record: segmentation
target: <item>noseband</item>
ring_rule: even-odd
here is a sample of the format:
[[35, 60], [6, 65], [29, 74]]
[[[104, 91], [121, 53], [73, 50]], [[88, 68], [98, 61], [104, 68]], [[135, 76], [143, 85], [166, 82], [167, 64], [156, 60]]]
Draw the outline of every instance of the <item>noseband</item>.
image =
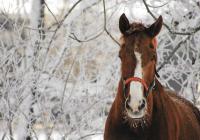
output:
[[150, 83], [149, 88], [146, 83], [143, 79], [142, 79], [138, 77], [131, 77], [127, 79], [126, 80], [122, 78], [123, 90], [123, 92], [125, 100], [127, 100], [129, 96], [129, 93], [127, 97], [126, 96], [126, 88], [127, 84], [131, 83], [132, 81], [139, 82], [142, 84], [145, 89], [145, 96], [147, 97], [152, 90], [155, 89], [156, 84], [155, 83], [155, 76], [152, 82]]

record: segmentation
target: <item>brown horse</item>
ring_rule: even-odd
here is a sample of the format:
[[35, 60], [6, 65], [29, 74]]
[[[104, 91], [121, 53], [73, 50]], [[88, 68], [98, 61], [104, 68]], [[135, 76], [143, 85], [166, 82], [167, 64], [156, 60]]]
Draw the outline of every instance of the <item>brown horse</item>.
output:
[[192, 103], [178, 96], [171, 91], [164, 88], [156, 78], [156, 66], [157, 58], [156, 51], [157, 43], [155, 37], [160, 32], [163, 22], [161, 15], [151, 26], [147, 27], [140, 23], [134, 23], [130, 24], [124, 13], [122, 14], [119, 21], [119, 28], [122, 34], [121, 41], [121, 47], [119, 52], [119, 56], [121, 60], [121, 79], [119, 82], [117, 95], [113, 103], [106, 122], [104, 136], [104, 140], [200, 140], [200, 112]]

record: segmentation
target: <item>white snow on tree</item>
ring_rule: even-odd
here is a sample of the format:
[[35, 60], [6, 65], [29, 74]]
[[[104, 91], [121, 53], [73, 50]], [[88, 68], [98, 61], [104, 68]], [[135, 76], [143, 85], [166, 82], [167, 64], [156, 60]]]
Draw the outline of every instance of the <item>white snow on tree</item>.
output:
[[[40, 16], [40, 0], [17, 0], [13, 2], [12, 0], [0, 0], [1, 4], [0, 25], [0, 122], [1, 126], [0, 131], [0, 139], [19, 140], [25, 138], [29, 132], [32, 138], [40, 140], [47, 139], [65, 140], [92, 139], [103, 139], [102, 136], [104, 129], [105, 120], [117, 90], [118, 82], [120, 78], [120, 60], [118, 57], [120, 32], [118, 28], [118, 21], [121, 14], [124, 13], [133, 21], [141, 22], [149, 26], [160, 14], [164, 19], [164, 25], [161, 32], [158, 37], [158, 49], [157, 47], [158, 61], [157, 67], [160, 77], [161, 83], [170, 89], [174, 90], [181, 96], [185, 97], [200, 108], [200, 18], [200, 2], [188, 0], [165, 1], [153, 0], [144, 1], [138, 0], [75, 0], [46, 0], [44, 4], [44, 20], [42, 25], [38, 26], [41, 21]], [[41, 38], [39, 30], [45, 33], [45, 38]], [[30, 115], [30, 106], [34, 111]], [[31, 127], [27, 128], [27, 124], [32, 124]], [[35, 94], [32, 97], [33, 89]]]

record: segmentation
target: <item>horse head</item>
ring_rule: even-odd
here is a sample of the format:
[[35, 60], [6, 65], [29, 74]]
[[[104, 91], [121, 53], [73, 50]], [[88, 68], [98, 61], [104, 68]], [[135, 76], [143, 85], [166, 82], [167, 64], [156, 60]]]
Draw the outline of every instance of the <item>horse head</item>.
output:
[[157, 57], [156, 52], [157, 42], [156, 37], [160, 31], [162, 26], [163, 20], [161, 15], [152, 25], [146, 27], [141, 23], [133, 22], [131, 25], [125, 14], [122, 14], [119, 20], [119, 28], [122, 34], [120, 40], [121, 48], [120, 46], [119, 56], [121, 60], [121, 70], [122, 74], [121, 76], [123, 84], [124, 90], [122, 98], [124, 103], [124, 117], [130, 124], [130, 125], [135, 127], [139, 123], [146, 124], [150, 120], [152, 113], [153, 100], [152, 95], [149, 95], [155, 83], [155, 72]]

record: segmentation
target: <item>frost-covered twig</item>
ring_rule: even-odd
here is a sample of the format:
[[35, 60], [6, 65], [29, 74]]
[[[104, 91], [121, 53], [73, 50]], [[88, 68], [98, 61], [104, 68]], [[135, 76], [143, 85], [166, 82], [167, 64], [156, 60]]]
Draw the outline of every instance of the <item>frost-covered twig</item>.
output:
[[6, 136], [6, 132], [4, 132], [4, 134], [2, 136], [1, 140], [4, 140]]
[[[36, 31], [40, 31], [38, 30], [40, 29], [27, 26], [24, 26], [24, 29], [32, 30]], [[53, 30], [51, 30], [43, 28], [44, 31], [47, 32], [56, 32]]]
[[106, 13], [105, 0], [103, 0], [103, 7], [104, 21], [103, 31], [92, 37], [88, 39], [84, 40], [79, 39], [74, 33], [70, 33], [72, 34], [72, 36], [70, 35], [69, 37], [75, 40], [80, 43], [81, 42], [88, 42], [93, 40], [97, 38], [103, 34], [104, 32], [105, 31], [108, 36], [119, 46], [120, 46], [120, 44], [112, 35], [108, 30], [107, 27], [107, 22]]
[[105, 0], [103, 0], [103, 4], [104, 16], [104, 29], [109, 37], [119, 46], [120, 46], [120, 44], [111, 34], [108, 30], [107, 28], [107, 24], [106, 11]]
[[[193, 31], [187, 32], [183, 32], [173, 31], [164, 21], [163, 24], [171, 34], [182, 35], [192, 35], [199, 31], [200, 30], [200, 26], [197, 27], [192, 30]], [[145, 6], [148, 13], [156, 20], [157, 18], [151, 11], [149, 8], [148, 3], [147, 5], [146, 0], [143, 0], [143, 2]]]
[[73, 39], [74, 40], [75, 40], [80, 43], [83, 42], [88, 42], [93, 40], [101, 36], [104, 32], [105, 31], [101, 31], [101, 32], [93, 36], [92, 37], [85, 40], [82, 40], [77, 37], [74, 33], [71, 33], [71, 35], [69, 35], [69, 38]]
[[105, 31], [108, 36], [119, 46], [120, 46], [119, 42], [116, 40], [108, 30], [107, 27], [107, 22], [106, 13], [105, 0], [103, 0], [103, 8], [104, 20], [104, 24], [103, 28], [104, 30], [96, 35], [88, 39], [84, 40], [79, 39], [74, 33], [70, 33], [72, 34], [72, 36], [70, 35], [69, 37], [75, 40], [80, 43], [81, 42], [88, 42], [93, 40], [97, 38], [103, 34], [104, 32]]
[[[113, 34], [119, 30], [112, 28], [113, 33], [108, 25], [116, 25], [117, 16], [112, 17], [111, 13], [118, 14], [116, 10], [124, 7], [132, 13], [130, 2], [132, 5], [135, 1], [130, 0], [119, 2], [117, 0], [105, 1], [95, 0], [94, 3], [105, 2], [107, 3], [94, 6], [90, 1], [84, 0], [71, 15], [78, 18], [67, 18], [67, 26], [61, 25], [61, 29], [57, 33], [50, 47], [48, 57], [43, 70], [41, 65], [43, 62], [48, 45], [54, 31], [43, 28], [46, 34], [46, 40], [39, 40], [37, 25], [32, 28], [27, 21], [22, 25], [17, 22], [17, 20], [8, 14], [1, 24], [0, 48], [0, 91], [1, 95], [0, 102], [0, 119], [8, 124], [9, 109], [12, 116], [12, 123], [10, 124], [13, 130], [13, 135], [21, 138], [17, 139], [22, 139], [29, 134], [24, 131], [22, 126], [27, 126], [27, 123], [31, 124], [29, 113], [29, 107], [31, 103], [31, 88], [37, 87], [34, 108], [34, 117], [35, 124], [29, 128], [30, 136], [34, 139], [40, 139], [41, 134], [49, 138], [57, 139], [54, 134], [67, 139], [89, 139], [90, 133], [102, 132], [105, 120], [113, 98], [119, 78], [120, 70], [120, 62], [117, 57], [118, 47], [112, 48], [114, 42], [109, 33]], [[159, 58], [166, 64], [160, 73], [160, 81], [164, 83], [169, 87], [176, 90], [181, 94], [185, 92], [189, 94], [183, 96], [194, 102], [194, 97], [197, 98], [199, 94], [196, 87], [198, 86], [200, 61], [199, 60], [199, 32], [193, 35], [184, 36], [180, 36], [172, 34], [165, 28], [159, 37]], [[174, 13], [173, 17], [177, 16], [176, 10], [184, 11], [184, 9], [191, 11], [185, 4], [180, 1], [185, 7], [178, 9], [169, 9]], [[31, 36], [27, 36], [22, 41], [20, 36], [20, 31], [25, 28], [27, 35], [30, 31]], [[83, 36], [91, 31], [89, 29], [96, 29], [96, 27], [102, 27], [90, 36]], [[9, 129], [7, 124], [4, 130], [4, 127], [2, 132], [6, 132], [5, 139], [9, 139]], [[7, 31], [6, 24], [12, 20], [11, 27], [14, 29]], [[8, 36], [7, 38], [12, 38], [12, 41], [8, 41], [1, 37], [5, 37], [7, 33], [12, 34], [12, 37]], [[197, 18], [191, 18], [195, 26], [199, 22]], [[183, 20], [177, 28], [187, 26]], [[78, 50], [80, 50], [78, 54], [75, 63], [73, 58]], [[192, 57], [197, 58], [191, 68]], [[11, 101], [10, 107], [6, 107], [8, 103], [7, 98]], [[66, 4], [73, 5], [74, 1], [70, 1]], [[198, 16], [198, 12], [194, 9], [194, 14]], [[142, 5], [144, 1], [136, 1]], [[164, 17], [169, 21], [172, 17]], [[36, 40], [42, 43], [35, 44]], [[107, 23], [104, 26], [104, 18]], [[32, 16], [30, 20], [35, 21]], [[190, 89], [191, 82], [193, 89]], [[28, 31], [26, 27], [31, 27]], [[153, 4], [150, 0], [149, 5]], [[33, 71], [33, 63], [35, 67]], [[175, 54], [172, 57], [171, 53]]]
[[57, 27], [54, 32], [47, 47], [46, 52], [44, 58], [43, 65], [42, 63], [42, 68], [43, 70], [45, 63], [46, 65], [47, 56], [48, 56], [51, 45], [56, 35], [56, 34], [63, 24], [64, 22], [71, 13], [75, 8], [82, 0], [78, 0], [70, 9], [65, 15], [64, 18], [59, 22], [61, 23], [57, 25]]
[[178, 43], [174, 49], [172, 50], [170, 54], [158, 68], [157, 71], [158, 72], [165, 66], [177, 51], [181, 46], [184, 42], [190, 38], [190, 36], [188, 36], [186, 37]]
[[56, 22], [57, 26], [58, 25], [60, 24], [56, 17], [49, 7], [47, 3], [44, 1], [44, 3], [48, 10], [51, 14]]
[[[96, 5], [100, 2], [102, 1], [100, 0], [98, 0], [98, 1], [87, 7], [83, 9], [83, 11], [87, 10]], [[61, 20], [55, 23], [54, 23], [47, 28], [50, 29], [53, 27], [58, 25], [58, 23], [59, 23], [64, 20], [62, 18]]]
[[[38, 136], [37, 135], [36, 131], [34, 130], [32, 125], [30, 125], [30, 128], [28, 128], [29, 129], [29, 132], [27, 132], [27, 134], [26, 134], [27, 136], [26, 136], [26, 139], [31, 139], [31, 134], [30, 133], [32, 132], [34, 134], [34, 137], [36, 140], [39, 140]], [[19, 109], [19, 112], [24, 116], [26, 122], [27, 121], [28, 123], [31, 123], [31, 122], [29, 122], [29, 116], [24, 113], [23, 110]], [[30, 131], [32, 131], [30, 132]], [[27, 134], [28, 134], [28, 135]]]
[[93, 133], [85, 135], [79, 138], [79, 140], [82, 140], [88, 137], [96, 135], [102, 135], [104, 133], [102, 132], [96, 132], [98, 133]]
[[155, 8], [160, 8], [168, 4], [170, 2], [167, 2], [163, 4], [158, 6], [155, 6], [148, 4], [147, 3], [148, 7]]
[[66, 89], [70, 74], [71, 74], [72, 70], [77, 58], [77, 56], [79, 52], [79, 50], [78, 50], [75, 55], [72, 61], [72, 63], [66, 77], [64, 85], [64, 89], [61, 97], [61, 111], [63, 111], [63, 106], [65, 95], [65, 93]]

